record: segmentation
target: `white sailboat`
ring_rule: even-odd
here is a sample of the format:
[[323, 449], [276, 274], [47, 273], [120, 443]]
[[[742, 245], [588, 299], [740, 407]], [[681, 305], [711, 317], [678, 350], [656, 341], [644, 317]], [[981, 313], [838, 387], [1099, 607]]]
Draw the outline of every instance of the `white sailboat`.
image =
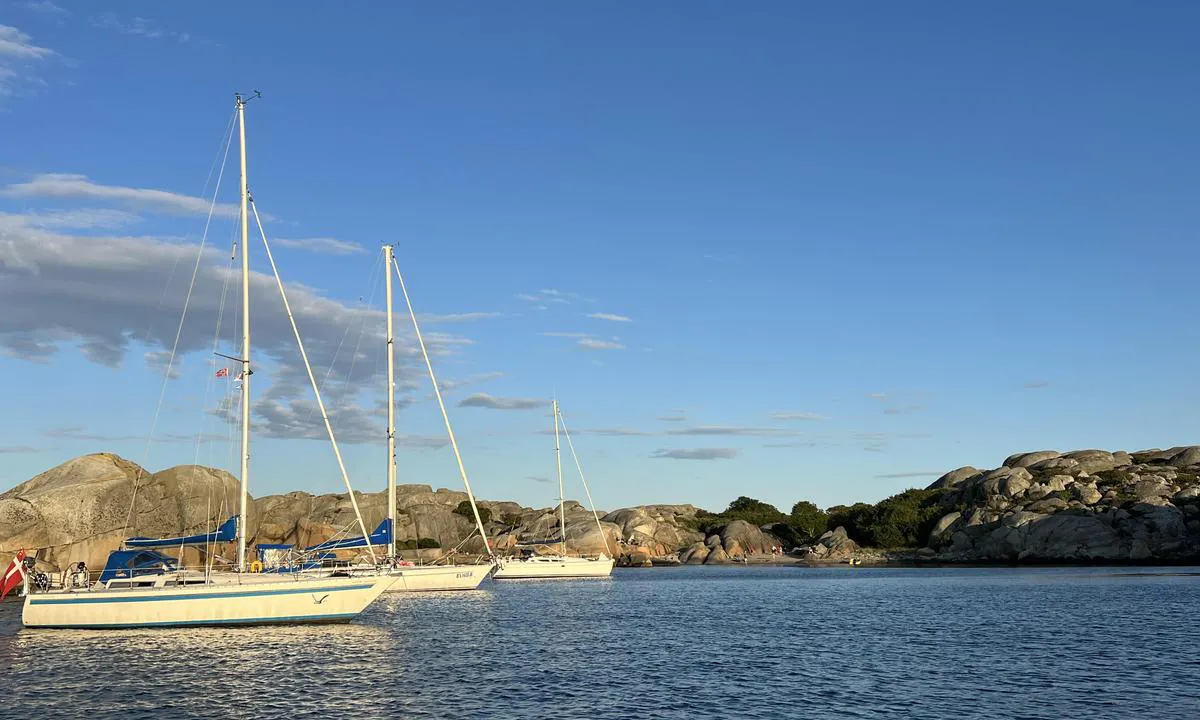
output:
[[[396, 580], [391, 577], [316, 577], [300, 574], [256, 574], [247, 572], [246, 553], [250, 426], [249, 388], [251, 375], [248, 239], [248, 215], [250, 198], [248, 190], [244, 111], [246, 100], [237, 94], [236, 109], [239, 126], [241, 174], [242, 350], [240, 361], [242, 419], [240, 497], [237, 525], [238, 562], [235, 573], [196, 572], [176, 569], [168, 557], [149, 550], [121, 550], [113, 553], [99, 582], [47, 592], [26, 592], [22, 617], [25, 627], [98, 629], [142, 627], [344, 622], [356, 617]], [[318, 391], [317, 401], [333, 441], [332, 430]], [[302, 342], [299, 349], [313, 380]], [[283, 299], [290, 319], [292, 315], [284, 293]], [[341, 466], [341, 457], [334, 440], [334, 450]], [[284, 286], [275, 273], [281, 292]]]
[[[393, 558], [392, 565], [385, 573], [397, 579], [389, 588], [389, 592], [408, 592], [476, 589], [488, 576], [495, 567], [494, 557], [463, 465], [435, 375], [421, 334], [418, 322], [397, 264], [394, 258], [394, 249], [390, 245], [383, 247], [386, 279], [387, 404], [387, 472], [388, 520], [392, 531], [389, 546], [389, 557]], [[483, 539], [490, 558], [489, 562], [455, 565], [400, 565], [397, 560], [395, 532], [396, 510], [396, 437], [395, 432], [393, 326], [393, 297], [392, 274], [393, 269], [398, 277], [437, 400], [442, 412], [448, 434], [456, 456], [478, 531]]]
[[[305, 554], [318, 553], [332, 550], [381, 546], [387, 548], [386, 557], [378, 564], [348, 566], [339, 570], [361, 577], [383, 574], [395, 579], [388, 592], [420, 592], [476, 589], [497, 566], [465, 469], [415, 313], [391, 246], [386, 244], [383, 248], [386, 278], [387, 409], [387, 508], [385, 519], [371, 535], [329, 541], [305, 549]], [[394, 393], [393, 270], [399, 280], [413, 326], [459, 467], [461, 475], [475, 519], [476, 529], [485, 540], [489, 561], [476, 563], [419, 565], [400, 559], [396, 544], [396, 449]], [[331, 571], [325, 567], [300, 571], [312, 574], [327, 574]]]
[[[553, 400], [553, 404], [556, 468], [559, 487], [560, 537], [560, 552], [556, 555], [535, 554], [529, 557], [512, 559], [502, 559], [494, 575], [495, 579], [561, 579], [607, 577], [611, 575], [614, 560], [606, 554], [595, 557], [567, 556], [566, 548], [565, 498], [564, 494], [559, 435], [561, 417], [557, 400]], [[601, 537], [606, 537], [592, 501], [586, 481], [572, 443], [571, 448], [592, 508], [592, 512]]]

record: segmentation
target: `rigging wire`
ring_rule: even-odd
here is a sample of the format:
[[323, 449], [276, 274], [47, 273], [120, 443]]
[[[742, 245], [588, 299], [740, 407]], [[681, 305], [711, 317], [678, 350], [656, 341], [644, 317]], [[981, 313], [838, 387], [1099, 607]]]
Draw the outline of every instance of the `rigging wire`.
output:
[[[559, 420], [561, 424], [563, 433], [566, 438], [570, 450], [578, 471], [588, 499], [590, 507], [598, 529], [605, 544], [607, 551], [611, 554], [612, 551], [608, 543], [608, 538], [604, 531], [597, 513], [595, 504], [590, 493], [590, 489], [582, 468], [579, 458], [576, 452], [565, 422], [560, 409], [559, 411]], [[565, 527], [563, 535], [565, 536]]]
[[[369, 536], [339, 448], [314, 375], [306, 351], [287, 297], [283, 282], [279, 274], [255, 202], [251, 199], [249, 204], [253, 212], [273, 274], [280, 292], [284, 307], [298, 345], [298, 349], [302, 359], [327, 431], [340, 470], [347, 489], [350, 501], [364, 538]], [[375, 555], [372, 547], [368, 544], [368, 549], [374, 563]]]
[[[176, 357], [191, 298], [202, 262], [212, 220], [232, 141], [232, 131], [230, 131], [225, 147], [224, 153], [213, 194], [213, 198], [206, 219], [194, 266], [167, 366], [164, 372], [161, 387], [143, 457], [142, 470], [149, 462], [151, 449], [167, 388]], [[134, 507], [142, 473], [138, 473], [135, 477], [130, 503], [122, 532], [128, 530]]]

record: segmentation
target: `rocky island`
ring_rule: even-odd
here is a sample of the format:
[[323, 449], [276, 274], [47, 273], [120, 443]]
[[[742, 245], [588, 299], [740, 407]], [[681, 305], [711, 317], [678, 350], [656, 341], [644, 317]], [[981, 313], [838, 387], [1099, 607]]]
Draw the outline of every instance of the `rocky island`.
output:
[[[713, 564], [778, 558], [773, 548], [783, 548], [789, 561], [805, 563], [1126, 563], [1200, 561], [1200, 445], [1134, 452], [1093, 450], [1024, 452], [1007, 457], [1000, 467], [988, 471], [966, 466], [947, 473], [927, 488], [908, 490], [879, 502], [820, 509], [806, 501], [797, 502], [788, 514], [752, 498], [740, 497], [718, 514], [688, 504], [639, 506], [602, 513], [600, 529], [587, 509], [572, 500], [566, 503], [566, 546], [572, 554], [615, 553], [622, 565]], [[38, 561], [53, 570], [80, 559], [97, 568], [127, 536], [167, 536], [204, 532], [236, 512], [238, 483], [228, 472], [200, 466], [179, 466], [152, 473], [115, 454], [99, 453], [72, 459], [0, 494], [0, 553], [35, 549]], [[462, 492], [411, 484], [397, 486], [397, 538], [407, 555], [428, 560], [438, 557], [469, 557], [485, 552]], [[294, 492], [252, 499], [248, 522], [251, 543], [315, 544], [345, 532], [357, 534], [348, 495]], [[489, 539], [500, 553], [512, 552], [521, 544], [559, 535], [557, 507], [530, 509], [513, 502], [479, 501]], [[368, 524], [384, 517], [385, 493], [355, 494]]]

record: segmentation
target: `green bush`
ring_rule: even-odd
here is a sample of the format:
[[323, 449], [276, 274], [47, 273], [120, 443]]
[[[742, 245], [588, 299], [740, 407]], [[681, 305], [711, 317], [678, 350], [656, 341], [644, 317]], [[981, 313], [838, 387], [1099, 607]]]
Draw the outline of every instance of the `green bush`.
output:
[[945, 511], [939, 504], [944, 491], [940, 489], [911, 489], [888, 498], [873, 506], [866, 503], [830, 508], [827, 528], [832, 529], [843, 525], [850, 538], [861, 545], [888, 548], [920, 547], [924, 545], [930, 531]]
[[729, 505], [722, 515], [731, 521], [739, 519], [748, 522], [753, 525], [759, 526], [786, 521], [788, 518], [774, 506], [758, 500], [744, 496], [740, 496]]
[[826, 531], [828, 522], [828, 514], [809, 501], [799, 501], [793, 505], [787, 524], [804, 540], [811, 540], [817, 538]]
[[[468, 519], [473, 523], [475, 518], [469, 500], [462, 500], [452, 512]], [[487, 507], [477, 507], [480, 519], [486, 526], [491, 520], [491, 512]]]
[[713, 513], [699, 508], [694, 518], [680, 523], [688, 528], [710, 536], [722, 527], [735, 520], [742, 520], [758, 527], [786, 522], [789, 518], [772, 505], [745, 496], [741, 496], [729, 504], [726, 510], [720, 513]]

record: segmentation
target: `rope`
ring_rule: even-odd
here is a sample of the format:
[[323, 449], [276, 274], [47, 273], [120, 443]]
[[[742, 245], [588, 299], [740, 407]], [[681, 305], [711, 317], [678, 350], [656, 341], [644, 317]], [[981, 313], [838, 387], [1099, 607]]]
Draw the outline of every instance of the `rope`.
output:
[[[255, 203], [251, 201], [250, 206], [253, 210], [257, 226], [259, 230], [270, 265], [283, 301], [284, 307], [295, 336], [300, 354], [312, 386], [317, 404], [320, 411], [344, 481], [346, 486], [353, 509], [364, 538], [369, 537], [339, 448], [308, 357], [285, 291], [284, 285], [278, 271]], [[372, 546], [368, 544], [367, 547], [374, 562], [375, 556]]]
[[477, 508], [475, 499], [442, 396], [429, 355], [420, 330], [418, 321], [403, 278], [394, 255], [392, 261], [410, 316], [417, 339], [423, 356], [438, 405], [441, 411], [449, 438], [472, 509], [478, 530], [485, 543], [485, 547], [490, 557], [495, 561], [495, 555], [487, 539], [487, 535]]

